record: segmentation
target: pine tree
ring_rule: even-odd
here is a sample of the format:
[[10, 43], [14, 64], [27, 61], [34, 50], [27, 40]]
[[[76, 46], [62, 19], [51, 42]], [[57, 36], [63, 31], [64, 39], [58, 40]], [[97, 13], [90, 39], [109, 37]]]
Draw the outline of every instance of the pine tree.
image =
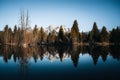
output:
[[111, 42], [116, 44], [120, 43], [120, 28], [118, 27], [115, 29], [113, 28], [110, 34], [110, 40]]
[[4, 28], [4, 35], [3, 39], [4, 37], [4, 42], [3, 43], [5, 44], [9, 42], [8, 38], [7, 40], [8, 36], [9, 32], [8, 34], [8, 28], [9, 28], [7, 24]]
[[21, 38], [20, 40], [21, 35], [20, 37], [21, 33], [21, 30], [19, 26], [18, 28], [17, 35], [17, 45], [19, 45], [21, 41], [20, 42]]
[[17, 36], [18, 38], [18, 34], [17, 27], [15, 24], [14, 28], [13, 37], [13, 42], [16, 44], [18, 41]]
[[38, 29], [36, 24], [33, 30], [33, 37], [36, 37], [38, 33]]
[[51, 34], [52, 41], [54, 44], [55, 40], [55, 36], [56, 37], [54, 29]]
[[43, 28], [41, 27], [38, 33], [38, 41], [39, 43], [43, 43], [46, 42], [47, 37], [46, 33], [45, 33]]
[[109, 35], [105, 26], [103, 26], [101, 33], [100, 37], [101, 35], [101, 42], [109, 42]]
[[71, 35], [74, 43], [75, 42], [77, 41], [78, 43], [79, 34], [79, 30], [77, 20], [75, 20], [71, 29]]
[[3, 31], [0, 31], [0, 44], [3, 44]]
[[99, 42], [100, 40], [100, 35], [96, 22], [94, 22], [92, 30], [90, 33], [89, 38], [90, 41], [95, 42]]
[[9, 42], [7, 43], [12, 43], [13, 35], [11, 28], [9, 28], [8, 31], [8, 38]]
[[33, 42], [36, 43], [38, 39], [38, 29], [36, 24], [33, 30]]
[[62, 26], [60, 26], [59, 33], [58, 34], [58, 38], [60, 41], [64, 41], [64, 32]]
[[84, 32], [82, 32], [81, 35], [81, 42], [87, 42], [87, 34]]
[[55, 30], [52, 31], [52, 32], [48, 34], [47, 38], [47, 42], [50, 44], [54, 44], [55, 42], [56, 37], [55, 32]]

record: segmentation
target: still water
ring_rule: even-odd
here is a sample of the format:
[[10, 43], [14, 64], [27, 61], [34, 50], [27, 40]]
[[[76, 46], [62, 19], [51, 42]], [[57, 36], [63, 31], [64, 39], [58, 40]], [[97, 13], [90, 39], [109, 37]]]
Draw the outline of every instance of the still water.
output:
[[69, 47], [67, 46], [52, 47], [44, 46], [40, 47], [36, 47], [22, 48], [14, 46], [0, 46], [0, 80], [120, 80], [120, 46], [76, 46]]

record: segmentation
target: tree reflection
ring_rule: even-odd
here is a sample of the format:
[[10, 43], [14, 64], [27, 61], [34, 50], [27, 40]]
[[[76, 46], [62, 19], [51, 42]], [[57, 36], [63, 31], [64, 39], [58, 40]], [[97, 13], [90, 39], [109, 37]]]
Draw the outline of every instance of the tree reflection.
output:
[[120, 46], [94, 46], [96, 45], [90, 46], [61, 46], [63, 45], [57, 46], [48, 46], [42, 45], [44, 46], [37, 46], [25, 48], [21, 47], [13, 46], [0, 46], [0, 56], [2, 56], [4, 61], [4, 62], [8, 62], [11, 58], [13, 55], [14, 62], [18, 61], [21, 67], [20, 66], [21, 70], [22, 73], [23, 68], [27, 68], [29, 64], [29, 60], [32, 58], [33, 58], [35, 63], [39, 60], [41, 60], [42, 61], [44, 57], [48, 58], [50, 61], [54, 61], [54, 59], [59, 59], [61, 62], [64, 61], [65, 58], [71, 58], [71, 59], [73, 63], [74, 67], [77, 67], [80, 56], [78, 55], [83, 54], [88, 54], [92, 57], [93, 61], [94, 64], [96, 65], [98, 61], [99, 57], [102, 57], [103, 62], [105, 62], [107, 60], [107, 56], [110, 54], [114, 57], [112, 58], [119, 60], [120, 58]]
[[77, 67], [79, 58], [79, 55], [81, 51], [81, 47], [77, 46], [73, 46], [72, 48], [71, 55], [71, 60], [72, 60], [75, 67]]
[[100, 47], [98, 46], [89, 46], [89, 50], [88, 48], [89, 51], [88, 52], [92, 57], [94, 63], [96, 66], [99, 56], [100, 56], [100, 52], [98, 51], [100, 51]]
[[96, 65], [98, 61], [98, 59], [101, 55], [103, 61], [105, 62], [107, 58], [107, 56], [109, 52], [109, 47], [107, 46], [89, 46], [88, 53], [92, 56], [94, 64]]
[[66, 46], [61, 46], [61, 44], [58, 48], [58, 46], [55, 47], [56, 51], [56, 53], [60, 54], [59, 55], [59, 58], [61, 62], [64, 60], [65, 56], [69, 55], [69, 53], [68, 52], [70, 47]]
[[103, 61], [105, 62], [107, 59], [107, 57], [109, 53], [109, 46], [101, 46], [100, 49], [100, 53]]
[[11, 60], [12, 52], [12, 47], [10, 46], [3, 46], [2, 51], [0, 51], [4, 53], [3, 56], [4, 61], [7, 63], [10, 58]]
[[110, 46], [110, 52], [114, 59], [120, 60], [120, 46], [118, 45], [114, 46]]

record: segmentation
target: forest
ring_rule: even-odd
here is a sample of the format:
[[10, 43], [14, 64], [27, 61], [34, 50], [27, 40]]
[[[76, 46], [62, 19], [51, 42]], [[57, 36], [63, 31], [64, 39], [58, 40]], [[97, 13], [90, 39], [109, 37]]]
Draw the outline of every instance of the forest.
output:
[[99, 30], [96, 22], [93, 23], [93, 26], [91, 31], [87, 32], [80, 32], [77, 20], [74, 20], [73, 24], [71, 28], [70, 32], [64, 32], [63, 27], [61, 24], [58, 34], [53, 30], [52, 32], [48, 33], [46, 33], [43, 27], [38, 27], [36, 24], [32, 30], [29, 26], [28, 14], [25, 19], [24, 13], [23, 15], [21, 12], [20, 26], [15, 25], [13, 30], [7, 25], [6, 24], [3, 31], [0, 31], [0, 44], [3, 45], [16, 45], [25, 47], [29, 46], [44, 45], [120, 45], [120, 27], [118, 26], [110, 31], [109, 32], [105, 26], [103, 26], [101, 30]]

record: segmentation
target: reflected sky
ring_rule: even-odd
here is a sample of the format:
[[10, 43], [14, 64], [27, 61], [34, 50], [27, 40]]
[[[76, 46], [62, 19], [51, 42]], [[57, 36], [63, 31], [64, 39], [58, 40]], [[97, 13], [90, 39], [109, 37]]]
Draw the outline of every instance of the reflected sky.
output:
[[[0, 58], [0, 79], [2, 80], [6, 80], [10, 79], [15, 80], [25, 80], [42, 79], [46, 80], [50, 79], [55, 80], [67, 80], [65, 79], [74, 80], [72, 79], [76, 80], [83, 79], [85, 80], [90, 79], [105, 80], [110, 79], [108, 80], [120, 79], [119, 75], [120, 71], [119, 69], [120, 65], [120, 62], [114, 59], [113, 58], [113, 57], [109, 55], [106, 62], [103, 62], [101, 56], [98, 60], [98, 61], [97, 65], [93, 65], [92, 56], [91, 58], [89, 54], [82, 55], [80, 54], [79, 56], [80, 58], [78, 62], [78, 67], [73, 67], [71, 60], [69, 58], [65, 60], [62, 62], [59, 60], [55, 60], [54, 62], [50, 62], [47, 57], [42, 60], [43, 61], [39, 60], [35, 63], [33, 58], [30, 58], [28, 63], [26, 64], [21, 64], [19, 61], [15, 62], [14, 63], [13, 56], [11, 58], [7, 63], [2, 60], [4, 59]], [[4, 77], [5, 76], [7, 77]]]
[[102, 28], [102, 26], [106, 26], [110, 31], [113, 27], [120, 26], [120, 22], [119, 24], [120, 18], [120, 9], [119, 11], [120, 5], [120, 0], [0, 0], [0, 30], [3, 30], [3, 27], [7, 24], [11, 27], [13, 28], [16, 23], [18, 26], [19, 22], [20, 10], [23, 9], [26, 11], [29, 10], [30, 19], [31, 27], [33, 27], [36, 23], [40, 28], [40, 26], [47, 27], [50, 25], [56, 26], [65, 25], [70, 28], [71, 28], [74, 20], [77, 19], [79, 24], [80, 31], [88, 31], [92, 29], [93, 22], [96, 21], [100, 30]]

